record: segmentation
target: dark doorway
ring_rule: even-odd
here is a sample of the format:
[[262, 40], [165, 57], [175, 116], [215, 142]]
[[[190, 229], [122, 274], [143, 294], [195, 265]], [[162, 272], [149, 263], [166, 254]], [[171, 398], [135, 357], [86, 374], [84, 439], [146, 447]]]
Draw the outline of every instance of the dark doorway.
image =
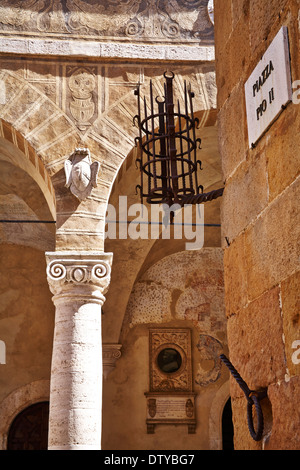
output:
[[226, 403], [223, 410], [222, 419], [222, 449], [225, 450], [234, 450], [233, 436], [234, 434], [232, 418], [232, 416], [231, 399], [229, 398]]
[[7, 449], [10, 450], [47, 450], [48, 432], [49, 402], [40, 402], [30, 406], [17, 415], [12, 423], [9, 431]]

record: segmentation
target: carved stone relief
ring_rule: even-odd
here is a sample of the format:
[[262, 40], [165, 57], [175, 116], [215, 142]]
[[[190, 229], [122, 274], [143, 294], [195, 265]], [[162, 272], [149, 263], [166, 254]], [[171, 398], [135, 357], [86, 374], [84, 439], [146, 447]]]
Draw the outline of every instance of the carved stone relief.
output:
[[85, 132], [91, 125], [97, 114], [97, 101], [95, 97], [97, 94], [97, 81], [95, 68], [80, 67], [80, 68], [67, 67], [68, 83], [68, 89], [66, 94], [69, 105], [69, 110], [67, 106], [66, 111], [70, 113], [80, 131]]
[[154, 433], [155, 424], [187, 424], [189, 433], [194, 433], [196, 424], [194, 394], [192, 388], [191, 334], [190, 329], [164, 328], [160, 329], [151, 329], [149, 333], [149, 347], [150, 355], [149, 359], [150, 369], [150, 390], [145, 394], [147, 398], [147, 433]]
[[121, 357], [121, 351], [122, 345], [120, 344], [104, 344], [104, 342], [102, 346], [103, 358], [103, 371], [104, 379], [107, 379], [108, 376], [115, 368], [117, 360]]
[[99, 171], [100, 163], [96, 161], [92, 163], [89, 150], [84, 148], [77, 148], [67, 161], [66, 159], [64, 166], [66, 178], [66, 187], [70, 188], [71, 192], [81, 201], [82, 201], [91, 194], [92, 189], [97, 186], [97, 176]]
[[[186, 329], [162, 329], [150, 330], [150, 391], [192, 391], [192, 386], [191, 351], [191, 345], [190, 330]], [[167, 351], [170, 357], [165, 357], [165, 366], [161, 366], [159, 362], [162, 352]], [[178, 369], [173, 371], [170, 364], [181, 357], [180, 365], [178, 361]], [[173, 355], [171, 351], [177, 351], [177, 358], [175, 352]], [[167, 361], [169, 361], [169, 367], [167, 367]]]
[[[222, 352], [224, 348], [220, 342], [215, 338], [209, 335], [200, 335], [197, 345], [196, 345], [201, 355], [201, 360], [198, 364], [198, 367], [195, 379], [195, 383], [201, 386], [206, 386], [217, 381], [221, 374], [221, 367], [222, 363], [220, 357], [219, 357]], [[212, 363], [212, 367], [207, 370], [207, 368], [202, 368], [201, 361], [208, 361]]]
[[[99, 291], [98, 296], [102, 304], [105, 300], [103, 295], [107, 290], [110, 282], [112, 255], [108, 253], [80, 252], [56, 252], [46, 252], [47, 268], [47, 279], [51, 292], [55, 295], [59, 295], [71, 291], [75, 294], [75, 289], [79, 288], [80, 293], [90, 290]], [[95, 301], [97, 296], [95, 294]]]
[[170, 2], [159, 0], [24, 0], [0, 0], [0, 31], [14, 31], [23, 34], [37, 32], [47, 35], [89, 36], [108, 39], [116, 38], [121, 39], [149, 40], [170, 41], [174, 40], [181, 41], [200, 41], [213, 42], [213, 24], [211, 20], [211, 2], [207, 0], [174, 0]]

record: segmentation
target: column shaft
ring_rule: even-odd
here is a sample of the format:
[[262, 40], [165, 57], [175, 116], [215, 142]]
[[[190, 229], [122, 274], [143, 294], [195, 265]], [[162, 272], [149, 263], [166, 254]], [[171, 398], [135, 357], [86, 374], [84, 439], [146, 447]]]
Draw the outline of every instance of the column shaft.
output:
[[97, 450], [101, 449], [101, 434], [102, 374], [101, 310], [102, 305], [105, 299], [103, 295], [108, 286], [110, 278], [110, 260], [109, 255], [101, 254], [93, 255], [70, 253], [46, 253], [48, 264], [48, 279], [51, 291], [54, 293], [53, 300], [56, 307], [55, 327], [51, 370], [49, 432], [48, 448], [54, 450], [81, 450], [86, 449]]

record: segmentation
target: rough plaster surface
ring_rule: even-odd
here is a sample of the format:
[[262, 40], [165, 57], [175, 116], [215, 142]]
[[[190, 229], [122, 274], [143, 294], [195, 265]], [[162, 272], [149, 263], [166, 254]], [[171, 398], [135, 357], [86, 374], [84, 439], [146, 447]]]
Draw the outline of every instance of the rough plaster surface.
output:
[[204, 325], [208, 329], [222, 330], [224, 323], [224, 298], [222, 257], [222, 250], [217, 248], [204, 248], [196, 252], [188, 251], [174, 254], [164, 258], [149, 269], [134, 286], [127, 308], [127, 316], [130, 328], [139, 323], [161, 323], [173, 320], [191, 320], [200, 331]]

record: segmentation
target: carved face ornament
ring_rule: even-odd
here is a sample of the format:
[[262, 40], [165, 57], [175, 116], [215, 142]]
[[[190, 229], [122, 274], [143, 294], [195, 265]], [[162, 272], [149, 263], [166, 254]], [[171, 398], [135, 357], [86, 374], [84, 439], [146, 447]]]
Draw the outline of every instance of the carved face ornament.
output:
[[91, 94], [95, 87], [95, 79], [93, 75], [83, 70], [81, 70], [70, 77], [69, 86], [71, 90], [74, 97], [81, 99], [88, 99], [91, 95]]

